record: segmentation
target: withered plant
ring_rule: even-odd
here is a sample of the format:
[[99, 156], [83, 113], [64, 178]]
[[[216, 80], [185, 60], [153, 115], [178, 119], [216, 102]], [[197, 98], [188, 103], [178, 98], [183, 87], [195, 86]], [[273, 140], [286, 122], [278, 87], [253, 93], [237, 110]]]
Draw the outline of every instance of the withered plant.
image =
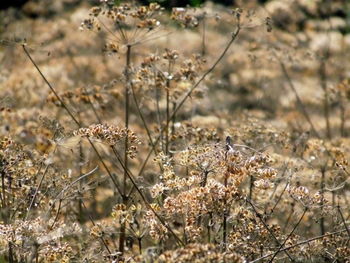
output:
[[[350, 10], [344, 1], [322, 1], [316, 4], [302, 0], [290, 1], [275, 0], [264, 3], [235, 1], [235, 7], [225, 7], [208, 2], [198, 9], [178, 7], [168, 10], [153, 2], [145, 6], [134, 1], [101, 0], [96, 7], [87, 7], [85, 2], [57, 0], [47, 4], [48, 13], [37, 8], [46, 1], [31, 1], [23, 7], [23, 14], [40, 12], [36, 21], [24, 16], [20, 18], [10, 10], [0, 16], [6, 30], [1, 35], [0, 104], [0, 262], [350, 262], [349, 195], [349, 98], [349, 67], [344, 59], [350, 48], [348, 32], [349, 26], [338, 16]], [[32, 21], [32, 38], [11, 36], [12, 29]], [[341, 47], [331, 43], [342, 39]], [[40, 15], [46, 16], [44, 27]]]

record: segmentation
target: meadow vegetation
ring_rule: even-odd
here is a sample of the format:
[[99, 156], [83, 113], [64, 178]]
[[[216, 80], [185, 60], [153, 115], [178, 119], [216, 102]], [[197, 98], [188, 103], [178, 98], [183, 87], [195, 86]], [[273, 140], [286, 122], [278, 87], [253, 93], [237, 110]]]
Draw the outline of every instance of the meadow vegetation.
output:
[[208, 2], [198, 7], [165, 9], [155, 2], [145, 5], [130, 1], [100, 0], [93, 6], [86, 1], [68, 0], [31, 0], [19, 10], [9, 8], [0, 12], [0, 262], [286, 262], [350, 262], [350, 124], [348, 119], [350, 114], [350, 5], [347, 1], [305, 0], [236, 1], [232, 7]]

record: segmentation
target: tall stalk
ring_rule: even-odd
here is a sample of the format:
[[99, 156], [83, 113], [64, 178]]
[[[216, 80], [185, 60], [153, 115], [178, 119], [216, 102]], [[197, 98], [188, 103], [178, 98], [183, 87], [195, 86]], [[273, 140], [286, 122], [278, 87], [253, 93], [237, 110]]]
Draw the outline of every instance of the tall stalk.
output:
[[[1, 204], [2, 202], [2, 207], [3, 211], [6, 211], [6, 197], [5, 180], [5, 173], [3, 169], [3, 163], [1, 159], [0, 161], [0, 165], [1, 181], [1, 186], [2, 190], [0, 194]], [[6, 216], [5, 218], [7, 218]]]
[[[324, 165], [321, 169], [321, 180], [320, 184], [321, 194], [321, 212], [322, 214], [323, 212], [324, 198], [324, 194], [325, 180], [326, 166]], [[324, 236], [325, 232], [324, 216], [325, 215], [321, 214], [320, 223], [320, 232], [322, 236], [323, 234]]]
[[[303, 218], [308, 210], [308, 209], [309, 208], [305, 207], [303, 212], [297, 223], [293, 228], [291, 232], [289, 233], [287, 237], [283, 242], [278, 249], [273, 255], [269, 262], [270, 263], [272, 263], [274, 259], [281, 250], [288, 240], [292, 235], [295, 231], [301, 222]], [[293, 262], [295, 261], [293, 260], [292, 260]]]
[[328, 55], [325, 55], [325, 58], [321, 58], [319, 72], [321, 84], [324, 94], [324, 114], [326, 125], [326, 134], [328, 139], [331, 139], [332, 137], [331, 132], [330, 121], [329, 112], [330, 114], [329, 99], [329, 93], [327, 85], [326, 65], [326, 60], [328, 57]]
[[[178, 103], [174, 104], [175, 108], [172, 112], [170, 116], [169, 120], [175, 121], [175, 117], [178, 112], [183, 105], [191, 95], [193, 92], [202, 82], [216, 67], [219, 63], [225, 56], [228, 51], [237, 38], [241, 30], [241, 26], [239, 22], [239, 20], [237, 26], [237, 27], [235, 32], [232, 34], [231, 38], [219, 57], [216, 60], [213, 64], [197, 81], [184, 96]], [[148, 153], [145, 159], [142, 164], [138, 174], [138, 176], [141, 176], [144, 171], [147, 164], [153, 152], [153, 147]], [[156, 145], [161, 141], [162, 137], [162, 135], [161, 135], [164, 130], [166, 126], [165, 126], [161, 129], [160, 134], [154, 142], [154, 145]]]
[[202, 46], [202, 50], [201, 52], [202, 56], [205, 56], [206, 54], [206, 44], [205, 39], [206, 41], [206, 12], [203, 13], [202, 28], [202, 44], [201, 42]]
[[[165, 154], [168, 155], [169, 153], [169, 148], [168, 150], [169, 142], [169, 133], [170, 115], [170, 80], [168, 76], [166, 83], [166, 115], [165, 140]], [[171, 67], [171, 63], [169, 60], [168, 69], [168, 73], [170, 74]]]
[[[224, 201], [223, 218], [223, 234], [222, 238], [223, 244], [223, 249], [226, 250], [227, 232], [227, 216], [229, 209], [227, 207], [227, 195], [225, 192]], [[228, 175], [228, 171], [225, 175], [225, 179], [224, 184], [225, 188], [227, 187]]]
[[[130, 72], [131, 50], [131, 45], [127, 45], [126, 61], [125, 76], [126, 80], [125, 91], [125, 128], [128, 129], [129, 127], [129, 115], [130, 107], [129, 102], [129, 89], [131, 80], [130, 79]], [[128, 174], [127, 176], [128, 162], [128, 137], [127, 135], [125, 139], [124, 152], [124, 170], [122, 194], [122, 201], [125, 207], [126, 207], [128, 201], [127, 188], [127, 180]], [[126, 223], [124, 220], [121, 224], [119, 243], [119, 250], [122, 254], [124, 251], [124, 247], [126, 236]]]
[[[82, 203], [83, 195], [82, 191], [83, 185], [83, 180], [82, 180], [80, 181], [79, 182], [79, 192], [78, 209], [78, 221], [82, 224], [84, 220]], [[84, 155], [82, 143], [80, 141], [79, 146], [79, 159], [78, 163], [79, 167], [79, 175], [80, 177], [83, 173], [82, 168], [81, 162], [82, 163], [84, 159]]]
[[[36, 62], [35, 62], [27, 49], [25, 44], [22, 45], [23, 50], [33, 65], [37, 70], [40, 75], [49, 88], [57, 99], [76, 125], [80, 128], [82, 128], [82, 126], [80, 122], [74, 116], [72, 112], [56, 91], [56, 90], [46, 78]], [[122, 195], [122, 193], [119, 185], [106, 164], [103, 159], [100, 153], [90, 138], [87, 138], [88, 141], [107, 173], [112, 181], [113, 184], [117, 190], [120, 195]]]

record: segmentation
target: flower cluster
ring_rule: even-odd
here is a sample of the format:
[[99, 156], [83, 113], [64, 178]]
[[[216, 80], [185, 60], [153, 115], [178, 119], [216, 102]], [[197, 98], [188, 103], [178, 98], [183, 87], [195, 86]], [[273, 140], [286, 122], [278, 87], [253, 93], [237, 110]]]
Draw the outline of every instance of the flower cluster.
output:
[[193, 14], [189, 13], [187, 9], [177, 7], [179, 8], [173, 8], [171, 18], [177, 22], [182, 26], [188, 28], [190, 28], [197, 27], [199, 23], [197, 17]]
[[[113, 36], [117, 40], [106, 44], [103, 50], [115, 53], [119, 51], [119, 45], [128, 45], [135, 44], [146, 39], [144, 38], [161, 26], [161, 22], [155, 17], [160, 14], [162, 9], [161, 6], [156, 3], [151, 3], [147, 6], [137, 6], [126, 3], [115, 5], [113, 1], [107, 1], [100, 7], [93, 7], [90, 11], [89, 18], [85, 19], [81, 24], [80, 29], [83, 30], [85, 29], [94, 31], [95, 30], [100, 31], [103, 27], [108, 33], [115, 32], [109, 28], [103, 20], [104, 17], [114, 28], [115, 25], [118, 29]], [[124, 27], [132, 27], [135, 32], [127, 32]], [[121, 34], [117, 37], [115, 36]]]
[[17, 220], [10, 224], [0, 224], [0, 244], [4, 247], [11, 243], [15, 247], [21, 247], [26, 250], [21, 252], [21, 258], [28, 260], [36, 256], [36, 250], [25, 249], [34, 246], [40, 247], [41, 255], [41, 259], [45, 258], [46, 262], [56, 262], [60, 259], [60, 262], [68, 262], [72, 255], [72, 247], [66, 242], [61, 242], [60, 240], [63, 236], [75, 234], [79, 232], [76, 225], [68, 226], [63, 225], [59, 228], [52, 230], [50, 230], [42, 219], [36, 218], [37, 219], [27, 221]]
[[140, 142], [137, 137], [136, 134], [128, 129], [116, 127], [116, 126], [105, 124], [95, 124], [85, 128], [81, 128], [73, 132], [74, 135], [77, 135], [91, 139], [99, 140], [108, 145], [112, 147], [118, 143], [122, 141], [127, 139], [128, 143], [128, 148], [127, 150], [129, 157], [134, 158], [137, 152], [137, 146]]
[[[169, 236], [168, 230], [165, 226], [160, 223], [153, 211], [149, 210], [145, 213], [144, 217], [144, 221], [147, 226], [149, 230], [149, 235], [155, 240], [164, 240], [168, 238]], [[151, 204], [154, 211], [158, 213], [160, 212], [160, 207], [156, 204]]]
[[327, 203], [327, 199], [324, 198], [324, 195], [319, 192], [317, 192], [313, 194], [311, 194], [308, 188], [304, 186], [294, 186], [288, 185], [287, 190], [291, 197], [296, 200], [300, 201], [303, 205], [307, 207], [324, 205]]
[[202, 262], [223, 262], [228, 261], [234, 263], [243, 263], [244, 259], [239, 255], [233, 252], [221, 252], [221, 248], [212, 244], [205, 244], [193, 243], [195, 244], [190, 244], [185, 247], [174, 250], [166, 251], [159, 256], [159, 262]]
[[[5, 66], [0, 68], [0, 221], [0, 261], [19, 262], [280, 262], [349, 262], [349, 172], [350, 148], [349, 129], [350, 85], [348, 60], [350, 47], [349, 25], [344, 16], [350, 11], [344, 0], [330, 1], [234, 1], [232, 8], [207, 1], [199, 8], [176, 8], [164, 11], [158, 3], [139, 5], [137, 1], [93, 0], [99, 5], [87, 10], [87, 1], [71, 0], [50, 1], [37, 0], [26, 3], [20, 11], [3, 10], [0, 29], [1, 60]], [[19, 11], [30, 15], [23, 21], [15, 17]], [[81, 33], [77, 38], [77, 27], [81, 21], [81, 28], [92, 33]], [[24, 40], [29, 25], [34, 39]], [[18, 39], [9, 36], [19, 28]], [[46, 18], [41, 20], [39, 12], [45, 13]], [[40, 18], [32, 21], [33, 13]], [[147, 143], [140, 146], [140, 138]]]
[[[141, 66], [135, 70], [133, 83], [136, 89], [144, 91], [147, 90], [153, 93], [155, 88], [169, 93], [172, 103], [182, 95], [189, 91], [189, 90], [198, 78], [199, 74], [202, 70], [203, 66], [206, 61], [199, 55], [195, 54], [189, 59], [181, 60], [179, 52], [175, 50], [165, 49], [165, 52], [160, 56], [153, 54], [144, 58], [143, 62], [141, 62]], [[203, 89], [199, 89], [192, 94], [198, 98], [203, 93]]]

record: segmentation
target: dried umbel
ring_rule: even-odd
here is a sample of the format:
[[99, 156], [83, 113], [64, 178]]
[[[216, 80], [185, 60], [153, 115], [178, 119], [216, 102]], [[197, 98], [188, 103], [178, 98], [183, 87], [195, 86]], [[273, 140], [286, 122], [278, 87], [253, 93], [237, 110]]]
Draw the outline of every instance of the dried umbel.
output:
[[[144, 217], [144, 221], [149, 230], [149, 235], [155, 240], [166, 240], [169, 236], [168, 230], [164, 225], [160, 223], [153, 211], [149, 210], [145, 213]], [[158, 213], [160, 212], [160, 208], [159, 205], [155, 204], [151, 204], [153, 210], [157, 212]]]
[[187, 9], [183, 8], [173, 8], [171, 18], [177, 22], [182, 26], [186, 28], [190, 28], [197, 27], [199, 23], [197, 17], [193, 14], [189, 12], [188, 11]]
[[189, 147], [185, 150], [180, 152], [179, 155], [180, 163], [187, 166], [195, 169], [201, 172], [212, 173], [216, 174], [217, 173], [223, 172], [225, 155], [224, 150], [221, 144], [208, 144], [208, 145]]
[[181, 122], [175, 123], [174, 127], [175, 129], [172, 135], [172, 136], [171, 140], [176, 144], [181, 144], [181, 142], [185, 143], [188, 145], [199, 143], [207, 143], [212, 142], [214, 143], [220, 141], [219, 133], [217, 129], [213, 127], [207, 128], [209, 127], [200, 127], [190, 122], [184, 121], [185, 122]]
[[95, 139], [107, 144], [112, 147], [116, 146], [120, 142], [124, 141], [126, 138], [128, 141], [128, 147], [127, 152], [130, 157], [133, 158], [137, 152], [137, 147], [140, 143], [135, 133], [125, 128], [120, 128], [112, 125], [104, 124], [93, 124], [86, 128], [81, 128], [73, 132], [74, 135], [77, 135], [91, 139]]
[[[90, 10], [89, 17], [82, 22], [80, 29], [82, 30], [86, 29], [92, 31], [99, 31], [103, 29], [108, 33], [113, 35], [114, 41], [105, 45], [105, 51], [109, 51], [115, 53], [119, 51], [119, 45], [132, 45], [137, 44], [141, 41], [145, 41], [149, 35], [151, 36], [161, 25], [161, 24], [157, 17], [161, 12], [162, 8], [156, 3], [151, 3], [147, 6], [137, 6], [126, 3], [117, 5], [112, 1], [102, 1], [102, 6], [94, 7]], [[132, 30], [127, 30], [128, 26]], [[114, 30], [115, 27], [118, 30]]]
[[60, 262], [66, 262], [72, 255], [72, 247], [66, 242], [62, 242], [61, 240], [63, 236], [78, 234], [80, 230], [78, 229], [76, 225], [67, 225], [63, 224], [58, 228], [53, 230], [47, 227], [47, 222], [40, 218], [35, 218], [37, 219], [27, 221], [17, 220], [9, 224], [4, 224], [0, 223], [0, 243], [2, 247], [6, 247], [9, 243], [14, 245], [14, 249], [13, 250], [14, 254], [19, 256], [23, 259], [29, 260], [33, 256], [34, 250], [29, 248], [36, 247], [40, 247], [40, 259], [45, 258], [47, 262], [54, 262], [60, 260]]
[[185, 247], [174, 250], [167, 251], [162, 254], [158, 257], [159, 262], [189, 262], [187, 263], [194, 262], [222, 262], [243, 263], [245, 259], [235, 253], [229, 252], [222, 252], [219, 246], [215, 246], [214, 244], [203, 244], [193, 243], [195, 244], [190, 244]]
[[[328, 28], [324, 38], [346, 52], [349, 45], [345, 25], [340, 33], [336, 26], [347, 23], [342, 17], [333, 17], [347, 9], [337, 1], [322, 1], [339, 7], [338, 11], [326, 16], [329, 21], [318, 21], [311, 9], [324, 5], [315, 1], [240, 1], [245, 10], [235, 7], [230, 15], [227, 8], [207, 2], [202, 10], [175, 8], [172, 15], [184, 28], [198, 27], [178, 32], [174, 22], [159, 17], [162, 10], [158, 4], [139, 6], [133, 1], [101, 0], [99, 6], [91, 9], [89, 17], [83, 21], [81, 28], [94, 31], [96, 39], [85, 39], [94, 34], [76, 35], [76, 21], [87, 7], [77, 5], [69, 16], [50, 17], [40, 29], [35, 22], [33, 32], [45, 33], [41, 36], [53, 50], [50, 58], [43, 58], [35, 65], [52, 85], [48, 100], [60, 107], [53, 107], [42, 99], [48, 94], [46, 89], [33, 89], [42, 84], [34, 77], [36, 68], [27, 71], [27, 63], [15, 64], [0, 69], [1, 105], [3, 96], [16, 96], [12, 103], [0, 106], [0, 130], [8, 136], [0, 138], [0, 260], [12, 262], [71, 261], [94, 262], [274, 262], [280, 261], [347, 262], [349, 258], [348, 160], [350, 151], [348, 133], [349, 82], [346, 78], [348, 66], [330, 46], [330, 54], [310, 54], [312, 61], [307, 60], [314, 41], [318, 42], [324, 26]], [[270, 34], [276, 16], [264, 19], [268, 11], [261, 4], [302, 5], [305, 15], [296, 26], [297, 36], [279, 29], [280, 25]], [[320, 96], [328, 92], [331, 138], [325, 138]], [[76, 130], [74, 137], [68, 132], [95, 119], [112, 123], [115, 118], [126, 121], [122, 126], [99, 124]], [[324, 64], [323, 92], [313, 92], [312, 85], [317, 82], [318, 61]], [[267, 50], [281, 54], [281, 63], [294, 63], [285, 69], [292, 75], [283, 77], [276, 57], [269, 56]], [[135, 156], [138, 139], [128, 128], [149, 141], [138, 149], [138, 159], [131, 162], [129, 156]], [[86, 230], [76, 235], [64, 226], [74, 222]], [[99, 174], [87, 173], [97, 162], [105, 169]], [[9, 55], [1, 54], [3, 62], [17, 59], [17, 51]], [[285, 92], [295, 82], [295, 92], [300, 92], [300, 101], [295, 102], [293, 91]], [[210, 19], [212, 12], [219, 12], [220, 25]], [[320, 23], [315, 28], [309, 26], [309, 14]], [[160, 38], [163, 25], [168, 25], [170, 34]], [[309, 124], [300, 117], [304, 111], [310, 114]], [[293, 124], [284, 116], [287, 111], [293, 113]], [[99, 57], [101, 49], [112, 57]], [[306, 216], [299, 214], [302, 208], [307, 208]], [[153, 43], [137, 49], [139, 43]], [[255, 4], [260, 5], [250, 9], [243, 6]], [[210, 85], [208, 93], [203, 93], [205, 85]], [[66, 152], [58, 149], [74, 145]], [[225, 141], [224, 134], [229, 134], [233, 138]], [[340, 42], [334, 41], [332, 35], [338, 35]], [[113, 183], [105, 180], [106, 171]], [[15, 144], [19, 138], [26, 146]], [[41, 57], [36, 51], [33, 60]], [[51, 116], [38, 120], [37, 116]], [[156, 164], [150, 163], [154, 155]], [[54, 64], [63, 66], [55, 69]], [[338, 86], [333, 85], [344, 79]]]
[[174, 197], [167, 197], [164, 202], [164, 207], [165, 211], [168, 215], [181, 214], [187, 217], [195, 217], [209, 213], [217, 213], [223, 210], [224, 201], [227, 196], [232, 202], [232, 195], [235, 191], [226, 187], [222, 184], [214, 180], [208, 180], [207, 186], [203, 187], [194, 187], [188, 191], [184, 191], [180, 193]]
[[[100, 106], [101, 108], [105, 103], [106, 105], [107, 98], [106, 93], [101, 86], [95, 85], [91, 87], [80, 87], [73, 90], [66, 91], [61, 93], [57, 93], [62, 100], [63, 98], [63, 101], [68, 101], [66, 102], [74, 103], [74, 105], [82, 103], [91, 105], [93, 102], [97, 102]], [[57, 96], [52, 93], [48, 93], [50, 94], [47, 97], [47, 101], [53, 103], [58, 106], [62, 106], [60, 101], [58, 100]]]
[[319, 192], [312, 194], [307, 187], [298, 185], [294, 186], [288, 185], [287, 190], [291, 197], [296, 200], [300, 202], [305, 206], [307, 207], [311, 207], [320, 206], [320, 205], [325, 206], [327, 202], [327, 201], [324, 196], [324, 195]]
[[[9, 220], [8, 216], [14, 219], [23, 216], [30, 203], [35, 191], [34, 184], [36, 177], [39, 172], [39, 160], [32, 159], [32, 156], [23, 150], [23, 146], [14, 142], [10, 137], [0, 137], [0, 167], [1, 181], [0, 185], [2, 190], [0, 195], [2, 212], [4, 211], [3, 218], [5, 221]], [[35, 201], [35, 206], [39, 205], [39, 201]], [[43, 198], [40, 192], [40, 197]]]
[[[197, 54], [193, 54], [190, 59], [183, 59], [177, 50], [171, 50], [166, 48], [164, 53], [160, 56], [153, 54], [144, 58], [143, 63], [142, 61], [140, 67], [136, 67], [133, 76], [133, 80], [134, 88], [143, 93], [144, 97], [146, 92], [150, 92], [150, 97], [154, 91], [158, 92], [159, 91], [169, 94], [169, 103], [174, 103], [194, 85], [200, 75], [199, 73], [203, 70], [203, 66], [206, 61], [204, 58]], [[192, 94], [198, 98], [204, 92], [204, 88], [201, 88]]]

